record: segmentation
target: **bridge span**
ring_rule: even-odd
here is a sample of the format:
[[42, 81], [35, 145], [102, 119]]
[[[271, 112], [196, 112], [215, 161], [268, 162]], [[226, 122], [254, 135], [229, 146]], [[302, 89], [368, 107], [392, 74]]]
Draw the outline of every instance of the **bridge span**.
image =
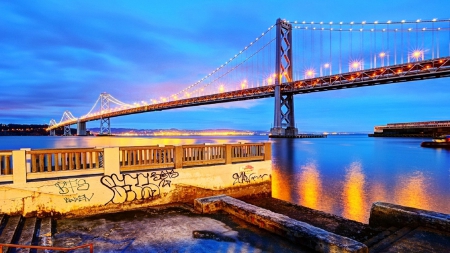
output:
[[[96, 104], [100, 101], [100, 111], [92, 112], [94, 108], [87, 114], [78, 118], [66, 111], [59, 123], [52, 120], [48, 129], [53, 135], [56, 128], [65, 127], [65, 135], [70, 135], [70, 125], [78, 124], [78, 135], [86, 135], [86, 122], [100, 120], [101, 135], [110, 133], [110, 118], [140, 113], [228, 102], [275, 97], [274, 127], [270, 130], [272, 135], [289, 137], [297, 135], [298, 131], [295, 126], [293, 95], [394, 83], [446, 77], [450, 77], [450, 24], [450, 20], [417, 21], [413, 22], [359, 23], [339, 24], [339, 29], [333, 30], [332, 22], [315, 27], [313, 23], [309, 24], [304, 22], [300, 25], [294, 22], [279, 19], [273, 26], [224, 64], [196, 83], [169, 97], [133, 105], [124, 103], [105, 93], [101, 94]], [[305, 55], [315, 44], [320, 44], [319, 68], [303, 68], [303, 72], [293, 68], [293, 61], [301, 61], [299, 56], [294, 55], [293, 29], [305, 33], [311, 33], [311, 44], [298, 48], [303, 58], [303, 65], [305, 65]], [[345, 31], [351, 35], [347, 40], [352, 46], [354, 29], [357, 25], [362, 26], [359, 30], [359, 48], [350, 47], [346, 52], [351, 55], [344, 59], [342, 42]], [[271, 57], [264, 57], [264, 51], [274, 43], [275, 61], [274, 68], [267, 72], [267, 62]], [[335, 30], [339, 30], [339, 59], [333, 59], [331, 47], [336, 43]], [[260, 42], [262, 43], [261, 47], [249, 52], [249, 48]], [[439, 39], [439, 33], [448, 32], [448, 39]], [[263, 39], [270, 32], [275, 32], [274, 38]], [[328, 42], [330, 56], [323, 56]], [[427, 42], [426, 35], [430, 43], [431, 50], [422, 46]], [[404, 50], [401, 45], [414, 46], [412, 50]], [[314, 42], [319, 36], [315, 35], [316, 27], [320, 34], [320, 41]], [[368, 48], [363, 47], [363, 41], [370, 40]], [[447, 27], [438, 27], [439, 22], [448, 23]], [[270, 73], [261, 79], [259, 72]], [[366, 30], [370, 34], [369, 38], [362, 32]], [[257, 62], [251, 64], [251, 72], [248, 63], [253, 60]], [[348, 63], [348, 71], [341, 71], [344, 65], [344, 69]], [[329, 36], [329, 40], [322, 39], [324, 34]], [[443, 53], [448, 43], [447, 56]], [[377, 32], [381, 34], [382, 38], [377, 38]], [[110, 103], [120, 106], [112, 108]], [[415, 41], [411, 39], [411, 34], [416, 37]], [[393, 37], [389, 40], [390, 32]], [[257, 57], [262, 52], [262, 57]], [[236, 62], [241, 57], [241, 62]], [[378, 44], [382, 43], [382, 49]]]

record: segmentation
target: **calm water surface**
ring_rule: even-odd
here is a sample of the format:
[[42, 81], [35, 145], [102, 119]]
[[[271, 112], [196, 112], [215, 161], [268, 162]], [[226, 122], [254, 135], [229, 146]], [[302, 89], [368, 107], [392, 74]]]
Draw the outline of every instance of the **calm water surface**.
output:
[[[447, 213], [450, 213], [450, 150], [421, 148], [419, 143], [427, 139], [407, 138], [370, 138], [365, 135], [342, 135], [319, 139], [272, 139], [272, 157], [273, 161], [272, 184], [272, 193], [274, 197], [362, 222], [368, 222], [370, 207], [373, 202], [382, 201]], [[140, 137], [0, 137], [0, 150], [26, 148], [34, 149], [109, 146], [171, 145], [209, 143], [213, 144], [270, 141], [266, 136], [212, 137], [174, 137], [170, 138]]]

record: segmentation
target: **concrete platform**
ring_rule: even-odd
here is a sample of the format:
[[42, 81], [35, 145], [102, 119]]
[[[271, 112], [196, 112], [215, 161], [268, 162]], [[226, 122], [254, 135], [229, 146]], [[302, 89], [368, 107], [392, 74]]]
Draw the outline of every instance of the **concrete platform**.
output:
[[[41, 244], [53, 242], [53, 246], [69, 247], [93, 242], [95, 252], [278, 252], [316, 252], [303, 245], [315, 245], [328, 242], [320, 239], [320, 235], [329, 235], [332, 243], [341, 236], [346, 245], [363, 245], [358, 251], [375, 253], [384, 252], [416, 252], [425, 253], [450, 252], [450, 233], [449, 229], [450, 215], [400, 206], [387, 203], [375, 203], [372, 208], [371, 224], [363, 224], [272, 198], [257, 198], [250, 202], [261, 206], [250, 205], [242, 201], [225, 196], [226, 201], [216, 202], [220, 197], [211, 198], [202, 208], [214, 213], [199, 213], [194, 210], [193, 205], [181, 204], [148, 208], [140, 210], [75, 218], [65, 218], [53, 221], [53, 231], [49, 230], [52, 222], [49, 218], [42, 220], [41, 228], [41, 236], [47, 237], [53, 232], [52, 238], [40, 239]], [[282, 236], [264, 230], [260, 227], [283, 228], [274, 223], [278, 222], [293, 232]], [[322, 246], [314, 249], [324, 252], [340, 252], [351, 251], [343, 247], [335, 248]], [[7, 234], [17, 233], [6, 229], [17, 222], [10, 216], [7, 223], [2, 222], [0, 229]], [[319, 240], [313, 236], [305, 235], [315, 231], [319, 233]], [[230, 209], [225, 214], [221, 209]], [[72, 252], [86, 252], [80, 249]], [[256, 222], [257, 226], [252, 225], [252, 220]], [[264, 218], [265, 214], [271, 214]]]
[[[279, 253], [298, 252], [313, 252], [310, 250], [290, 242], [283, 238], [260, 229], [230, 215], [224, 213], [206, 214], [197, 214], [185, 208], [175, 207], [158, 210], [151, 208], [145, 210], [99, 215], [84, 218], [62, 219], [56, 221], [56, 232], [53, 239], [53, 246], [69, 247], [87, 243], [94, 243], [94, 252], [209, 252], [275, 252]], [[72, 252], [84, 252], [81, 250]]]

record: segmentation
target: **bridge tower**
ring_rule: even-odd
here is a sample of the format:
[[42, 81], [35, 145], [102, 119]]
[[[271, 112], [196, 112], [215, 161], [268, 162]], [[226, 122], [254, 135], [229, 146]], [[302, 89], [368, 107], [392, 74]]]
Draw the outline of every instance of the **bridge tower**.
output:
[[102, 114], [100, 121], [100, 135], [110, 135], [111, 133], [110, 122], [110, 118], [105, 118], [103, 117], [103, 113], [109, 112], [110, 106], [109, 94], [105, 92], [104, 92], [100, 94], [101, 110], [101, 116]]
[[[49, 124], [49, 128], [50, 127], [57, 124], [55, 120], [53, 119], [51, 119]], [[51, 130], [50, 131], [50, 136], [55, 136], [56, 134], [55, 129]]]
[[67, 136], [71, 136], [71, 129], [70, 125], [66, 125], [65, 127], [64, 125], [64, 134], [62, 135]]
[[274, 122], [273, 127], [270, 132], [270, 136], [275, 137], [290, 137], [298, 135], [298, 130], [295, 126], [294, 109], [294, 98], [292, 93], [288, 94], [282, 94], [281, 89], [281, 84], [284, 82], [293, 82], [293, 68], [292, 45], [292, 25], [284, 20], [278, 19], [276, 22], [276, 47], [275, 51], [276, 55], [276, 61], [275, 72], [276, 76], [275, 81], [275, 91], [274, 93], [275, 101]]

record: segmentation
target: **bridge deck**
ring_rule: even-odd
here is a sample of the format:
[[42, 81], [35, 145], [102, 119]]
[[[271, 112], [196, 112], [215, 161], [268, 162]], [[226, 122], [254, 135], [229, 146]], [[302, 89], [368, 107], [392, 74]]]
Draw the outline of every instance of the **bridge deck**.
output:
[[[302, 80], [281, 84], [281, 92], [284, 94], [290, 93], [297, 94], [305, 94], [313, 92], [320, 92], [340, 89], [361, 87], [402, 82], [446, 77], [450, 77], [450, 57], [440, 58], [371, 69]], [[229, 102], [245, 100], [265, 98], [274, 96], [275, 85], [256, 87], [202, 96], [159, 103], [112, 111], [101, 114], [95, 114], [88, 116], [63, 122], [50, 126], [47, 131], [53, 130], [64, 126], [96, 120], [140, 113], [173, 109], [187, 107]]]

